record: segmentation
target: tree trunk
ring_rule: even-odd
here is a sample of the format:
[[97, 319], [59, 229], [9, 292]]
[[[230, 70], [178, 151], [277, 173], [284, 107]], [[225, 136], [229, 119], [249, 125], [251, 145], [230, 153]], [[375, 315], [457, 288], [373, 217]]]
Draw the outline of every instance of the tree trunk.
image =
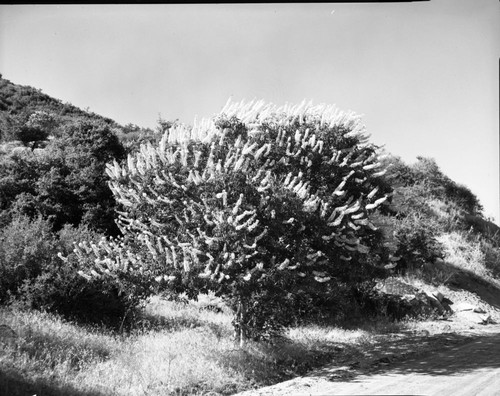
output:
[[246, 302], [240, 298], [237, 305], [237, 309], [236, 313], [234, 327], [235, 325], [235, 340], [239, 342], [240, 349], [244, 346], [247, 338], [246, 323]]

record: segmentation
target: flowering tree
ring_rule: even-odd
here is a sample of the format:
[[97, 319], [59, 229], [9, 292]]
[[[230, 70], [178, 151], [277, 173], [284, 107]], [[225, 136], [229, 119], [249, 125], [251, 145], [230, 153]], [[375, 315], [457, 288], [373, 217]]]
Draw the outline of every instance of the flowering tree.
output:
[[351, 269], [364, 264], [373, 244], [373, 229], [368, 216], [389, 197], [390, 193], [380, 178], [385, 172], [381, 167], [376, 147], [370, 144], [359, 117], [351, 113], [342, 113], [332, 106], [303, 103], [299, 105], [278, 107], [260, 102], [228, 103], [217, 117], [197, 123], [191, 128], [178, 125], [168, 129], [157, 146], [144, 145], [124, 163], [108, 164], [107, 171], [114, 196], [121, 205], [118, 222], [124, 236], [122, 241], [105, 241], [93, 247], [82, 245], [76, 249], [82, 256], [95, 255], [94, 265], [85, 276], [103, 276], [135, 279], [138, 273], [154, 281], [158, 286], [188, 293], [193, 296], [205, 291], [213, 291], [227, 300], [235, 311], [235, 330], [241, 342], [266, 321], [256, 317], [259, 311], [255, 308], [264, 297], [271, 304], [274, 296], [311, 281], [323, 285], [348, 276]]

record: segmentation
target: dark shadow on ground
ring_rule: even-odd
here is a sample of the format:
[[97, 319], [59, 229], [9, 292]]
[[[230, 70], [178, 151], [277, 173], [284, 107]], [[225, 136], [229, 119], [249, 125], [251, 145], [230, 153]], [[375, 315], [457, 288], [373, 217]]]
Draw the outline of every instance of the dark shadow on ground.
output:
[[172, 318], [159, 315], [146, 313], [142, 312], [137, 316], [137, 320], [132, 329], [132, 331], [141, 331], [145, 332], [154, 331], [170, 332], [201, 327], [208, 327], [218, 338], [225, 337], [231, 337], [233, 333], [228, 333], [224, 325], [197, 318], [198, 317], [176, 317]]
[[308, 375], [312, 377], [319, 377], [333, 381], [355, 381], [359, 375], [369, 375], [385, 373], [398, 374], [410, 374], [414, 373], [431, 375], [435, 376], [460, 374], [480, 369], [500, 369], [500, 333], [494, 333], [490, 335], [472, 336], [453, 334], [444, 334], [432, 336], [421, 336], [411, 337], [390, 342], [382, 342], [357, 359], [351, 360], [343, 365], [327, 366]]
[[34, 395], [39, 396], [103, 396], [105, 393], [95, 392], [83, 392], [75, 389], [67, 385], [59, 386], [58, 385], [49, 383], [45, 380], [34, 380], [26, 379], [24, 374], [10, 369], [0, 368], [0, 396], [30, 396]]

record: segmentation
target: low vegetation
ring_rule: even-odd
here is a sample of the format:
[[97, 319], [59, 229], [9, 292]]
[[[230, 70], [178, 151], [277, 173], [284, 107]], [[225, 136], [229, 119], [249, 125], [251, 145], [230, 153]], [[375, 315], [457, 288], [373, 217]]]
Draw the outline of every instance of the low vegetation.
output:
[[78, 325], [51, 314], [13, 309], [0, 309], [0, 321], [16, 331], [18, 336], [12, 344], [5, 343], [2, 347], [0, 386], [10, 395], [24, 395], [27, 391], [42, 395], [160, 395], [231, 394], [250, 388], [272, 384], [301, 374], [328, 361], [341, 361], [348, 356], [361, 356], [382, 343], [379, 335], [414, 328], [411, 322], [397, 324], [387, 321], [365, 324], [352, 329], [315, 324], [294, 327], [286, 331], [278, 343], [248, 342], [242, 349], [233, 342], [230, 310], [225, 306], [221, 312], [215, 312], [209, 308], [213, 303], [206, 295], [197, 302], [176, 302], [153, 298], [146, 307], [142, 317], [136, 323], [134, 330], [126, 334], [109, 333], [101, 328]]

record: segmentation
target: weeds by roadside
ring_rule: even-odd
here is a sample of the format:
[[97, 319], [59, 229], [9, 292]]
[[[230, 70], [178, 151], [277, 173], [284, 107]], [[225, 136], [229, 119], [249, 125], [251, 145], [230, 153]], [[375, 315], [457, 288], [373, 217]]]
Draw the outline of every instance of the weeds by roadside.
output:
[[[0, 344], [0, 372], [4, 374], [0, 381], [0, 390], [9, 389], [11, 394], [21, 394], [28, 389], [39, 396], [55, 394], [76, 395], [163, 395], [211, 394], [229, 395], [243, 390], [275, 383], [304, 373], [327, 362], [331, 362], [380, 342], [378, 335], [396, 332], [408, 327], [408, 323], [374, 322], [353, 329], [313, 324], [289, 329], [283, 337], [273, 343], [249, 342], [243, 349], [235, 345], [232, 335], [231, 315], [223, 309], [219, 313], [205, 307], [211, 306], [210, 301], [176, 302], [153, 298], [147, 306], [138, 326], [126, 335], [111, 335], [95, 327], [81, 327], [51, 314], [3, 308], [0, 312], [0, 323], [7, 325], [17, 333], [15, 345]], [[23, 383], [15, 383], [13, 377], [25, 379]]]

